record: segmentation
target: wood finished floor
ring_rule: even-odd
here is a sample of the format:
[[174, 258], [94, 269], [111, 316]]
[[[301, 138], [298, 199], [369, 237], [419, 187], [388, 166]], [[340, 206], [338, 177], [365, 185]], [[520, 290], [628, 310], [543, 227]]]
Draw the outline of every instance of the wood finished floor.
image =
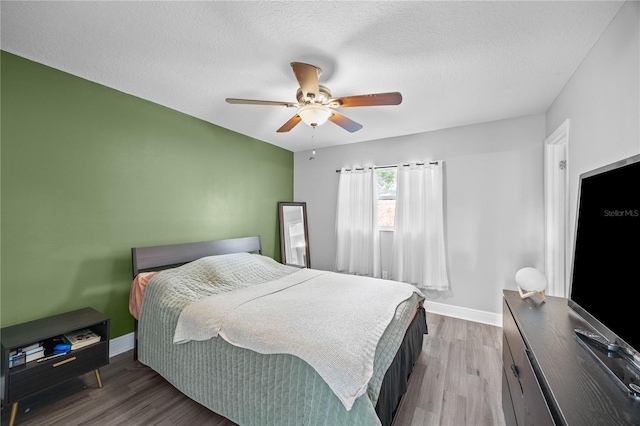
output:
[[[505, 425], [501, 405], [501, 359], [502, 329], [495, 327], [428, 313], [427, 320], [429, 335], [425, 336], [422, 353], [415, 366], [409, 384], [409, 388], [402, 401], [393, 426], [416, 425]], [[96, 376], [92, 373], [70, 381], [23, 401], [19, 404], [16, 426], [37, 425], [57, 426], [92, 425], [108, 426], [125, 425], [157, 425], [161, 426], [190, 425], [231, 426], [235, 424], [186, 397], [149, 368], [133, 360], [131, 351], [112, 358], [109, 365], [101, 369], [104, 388], [97, 388]], [[3, 407], [1, 419], [3, 426], [8, 424], [10, 407]]]

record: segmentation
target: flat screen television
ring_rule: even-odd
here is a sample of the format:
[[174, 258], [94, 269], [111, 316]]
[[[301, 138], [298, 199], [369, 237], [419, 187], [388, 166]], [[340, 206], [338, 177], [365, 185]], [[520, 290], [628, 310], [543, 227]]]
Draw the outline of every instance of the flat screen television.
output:
[[580, 175], [571, 282], [569, 306], [607, 339], [625, 348], [629, 348], [637, 354], [640, 349], [640, 154]]

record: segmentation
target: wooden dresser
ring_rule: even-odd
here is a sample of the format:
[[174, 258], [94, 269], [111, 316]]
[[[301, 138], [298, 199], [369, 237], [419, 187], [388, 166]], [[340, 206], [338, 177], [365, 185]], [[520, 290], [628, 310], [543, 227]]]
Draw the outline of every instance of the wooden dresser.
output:
[[569, 308], [566, 299], [547, 296], [547, 300], [544, 304], [537, 296], [523, 300], [516, 291], [505, 290], [503, 310], [503, 408], [507, 425], [545, 425], [549, 424], [582, 426], [587, 425], [640, 425], [640, 402], [632, 398], [616, 382], [587, 349], [574, 337], [573, 330], [577, 328], [592, 330], [590, 326]]

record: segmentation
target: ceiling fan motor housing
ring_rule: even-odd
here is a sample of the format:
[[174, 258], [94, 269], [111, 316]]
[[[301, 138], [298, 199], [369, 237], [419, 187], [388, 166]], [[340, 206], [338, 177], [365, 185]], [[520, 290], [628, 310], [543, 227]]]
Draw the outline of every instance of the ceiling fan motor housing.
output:
[[313, 103], [325, 105], [329, 105], [329, 102], [332, 98], [331, 92], [326, 86], [319, 85], [319, 93], [314, 97], [305, 97], [305, 95], [302, 91], [302, 89], [298, 89], [296, 93], [296, 97], [300, 105], [305, 105], [311, 103]]

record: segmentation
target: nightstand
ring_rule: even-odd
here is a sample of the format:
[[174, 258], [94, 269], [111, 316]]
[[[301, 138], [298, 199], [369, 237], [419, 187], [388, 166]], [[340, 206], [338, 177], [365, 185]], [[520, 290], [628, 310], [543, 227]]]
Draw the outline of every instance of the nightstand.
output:
[[[109, 363], [109, 340], [110, 318], [92, 308], [85, 308], [74, 311], [3, 328], [0, 335], [1, 341], [2, 357], [1, 361], [3, 390], [2, 395], [2, 403], [6, 406], [12, 404], [10, 426], [14, 425], [17, 413], [19, 400], [70, 379], [94, 370], [99, 388], [102, 384], [99, 368]], [[62, 334], [88, 328], [102, 337], [99, 342], [71, 351], [64, 355], [49, 359], [45, 358], [53, 352], [53, 348]], [[11, 367], [9, 363], [10, 352], [39, 343], [44, 347], [45, 359], [39, 362], [35, 360]]]

